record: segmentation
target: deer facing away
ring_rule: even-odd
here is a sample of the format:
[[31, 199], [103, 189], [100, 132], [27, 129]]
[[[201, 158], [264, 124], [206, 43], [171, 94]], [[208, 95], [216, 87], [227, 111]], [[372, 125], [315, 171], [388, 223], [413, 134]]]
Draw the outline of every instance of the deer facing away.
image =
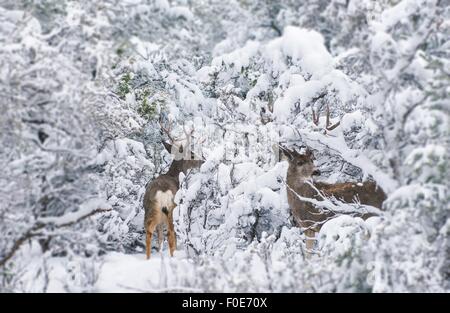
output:
[[150, 183], [146, 190], [143, 203], [145, 212], [144, 222], [144, 226], [146, 233], [146, 256], [149, 260], [151, 253], [151, 246], [153, 233], [157, 230], [159, 250], [161, 250], [163, 238], [163, 230], [165, 224], [167, 227], [167, 234], [170, 254], [172, 257], [176, 247], [176, 236], [173, 223], [173, 211], [175, 207], [174, 198], [179, 188], [179, 175], [182, 171], [185, 175], [189, 169], [200, 167], [204, 160], [196, 160], [194, 155], [190, 150], [190, 134], [187, 134], [188, 143], [184, 145], [177, 144], [170, 135], [168, 131], [161, 126], [161, 127], [168, 135], [172, 143], [170, 144], [163, 142], [165, 148], [169, 153], [177, 155], [171, 164], [167, 173], [159, 176]]
[[[323, 223], [334, 216], [335, 214], [328, 210], [322, 210], [310, 202], [302, 200], [300, 197], [320, 200], [324, 199], [318, 194], [317, 190], [327, 197], [334, 197], [342, 202], [351, 203], [357, 200], [362, 204], [372, 206], [381, 209], [383, 201], [387, 198], [384, 191], [372, 181], [368, 181], [361, 183], [348, 182], [342, 183], [330, 184], [322, 182], [311, 181], [312, 177], [321, 173], [314, 167], [314, 157], [312, 153], [308, 148], [304, 154], [282, 147], [281, 150], [287, 158], [289, 165], [286, 178], [288, 203], [296, 225], [304, 229], [306, 237], [306, 247], [309, 252], [313, 248], [314, 244], [315, 233], [319, 231]], [[369, 213], [359, 215], [365, 220], [374, 214]]]

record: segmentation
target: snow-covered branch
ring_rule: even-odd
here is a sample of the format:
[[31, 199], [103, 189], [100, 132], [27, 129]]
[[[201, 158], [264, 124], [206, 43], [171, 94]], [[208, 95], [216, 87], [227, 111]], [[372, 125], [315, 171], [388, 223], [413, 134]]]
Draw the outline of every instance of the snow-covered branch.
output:
[[343, 160], [361, 169], [366, 177], [369, 175], [376, 181], [378, 185], [382, 187], [385, 192], [390, 193], [394, 191], [398, 186], [398, 182], [385, 173], [359, 151], [350, 149], [345, 141], [342, 137], [332, 137], [316, 132], [312, 132], [305, 130], [297, 130], [301, 137], [303, 139], [312, 147], [319, 150], [323, 150], [324, 148], [335, 151]]
[[[361, 216], [365, 214], [369, 213], [377, 215], [381, 215], [384, 213], [382, 211], [372, 206], [362, 204], [358, 203], [346, 203], [339, 200], [333, 197], [332, 200], [321, 192], [314, 184], [312, 181], [305, 181], [308, 185], [312, 187], [317, 193], [317, 195], [323, 200], [319, 200], [312, 198], [304, 197], [300, 195], [292, 189], [289, 185], [285, 183], [286, 188], [288, 188], [299, 199], [306, 202], [310, 203], [314, 205], [322, 210], [327, 210], [334, 214], [344, 214], [357, 216]], [[312, 212], [308, 212], [311, 214], [324, 214], [320, 211], [318, 213]]]
[[48, 227], [53, 227], [58, 228], [67, 227], [78, 223], [85, 219], [90, 217], [98, 213], [108, 212], [112, 210], [108, 205], [103, 202], [105, 206], [101, 207], [93, 206], [95, 202], [91, 202], [90, 205], [86, 205], [79, 210], [80, 211], [68, 213], [60, 217], [44, 218], [38, 220], [26, 231], [17, 239], [15, 241], [11, 248], [4, 254], [0, 260], [0, 267], [5, 265], [14, 255], [25, 242], [30, 239], [41, 235], [41, 231]]

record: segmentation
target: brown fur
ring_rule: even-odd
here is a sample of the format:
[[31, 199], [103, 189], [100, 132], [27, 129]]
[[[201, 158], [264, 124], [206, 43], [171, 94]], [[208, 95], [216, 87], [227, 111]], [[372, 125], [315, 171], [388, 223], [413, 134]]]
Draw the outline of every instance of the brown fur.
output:
[[[154, 231], [157, 230], [158, 237], [159, 249], [161, 250], [163, 238], [163, 226], [167, 225], [169, 249], [171, 257], [172, 256], [176, 248], [176, 236], [173, 224], [173, 211], [176, 205], [173, 201], [173, 199], [179, 188], [179, 174], [182, 172], [186, 174], [189, 169], [199, 167], [203, 162], [202, 160], [182, 159], [173, 161], [167, 173], [159, 176], [149, 184], [145, 193], [143, 203], [145, 212], [144, 223], [144, 227], [146, 231], [146, 256], [149, 260], [151, 253], [151, 244]], [[165, 214], [157, 196], [170, 191], [172, 195], [172, 197], [166, 208], [168, 212]], [[172, 146], [166, 143], [164, 145], [170, 153], [172, 149]]]
[[[313, 238], [320, 229], [323, 223], [335, 215], [329, 211], [322, 211], [313, 204], [302, 200], [298, 198], [297, 194], [303, 197], [319, 200], [323, 200], [314, 188], [305, 181], [310, 180], [316, 170], [313, 163], [314, 158], [312, 154], [309, 150], [303, 154], [283, 148], [282, 151], [286, 155], [289, 162], [289, 166], [287, 174], [287, 192], [288, 202], [296, 225], [306, 230], [305, 233], [307, 237]], [[367, 181], [362, 183], [344, 182], [346, 183], [329, 184], [321, 182], [313, 182], [313, 185], [327, 197], [334, 197], [343, 202], [349, 203], [357, 201], [363, 204], [381, 208], [386, 196], [382, 189], [372, 181]], [[314, 240], [307, 240], [307, 249], [312, 249]], [[362, 218], [366, 219], [375, 214], [360, 214]]]

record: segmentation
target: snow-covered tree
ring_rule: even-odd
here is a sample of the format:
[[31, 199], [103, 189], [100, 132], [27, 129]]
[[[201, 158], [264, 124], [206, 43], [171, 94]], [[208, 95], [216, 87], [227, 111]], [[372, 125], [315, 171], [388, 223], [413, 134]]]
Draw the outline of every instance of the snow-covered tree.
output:
[[[449, 127], [449, 8], [444, 0], [357, 1], [325, 0], [303, 1], [190, 0], [0, 1], [0, 132], [0, 233], [0, 291], [127, 291], [334, 292], [449, 291], [450, 240], [448, 173]], [[322, 173], [320, 179], [329, 183], [374, 180], [389, 196], [377, 216], [364, 220], [347, 212], [361, 209], [357, 203], [346, 205], [334, 198], [324, 204], [323, 209], [332, 209], [339, 215], [323, 225], [312, 255], [306, 253], [302, 229], [293, 226], [286, 196], [287, 163], [279, 159], [279, 145], [295, 148], [306, 146], [313, 150]], [[171, 124], [174, 134], [182, 134], [185, 127], [194, 128], [194, 150], [206, 160], [199, 170], [180, 176], [180, 188], [176, 196], [175, 225], [179, 245], [174, 258], [168, 258], [165, 249], [148, 262], [144, 260], [142, 201], [148, 182], [166, 170], [172, 159], [161, 143], [169, 138], [160, 125]], [[335, 129], [326, 129], [326, 110]]]

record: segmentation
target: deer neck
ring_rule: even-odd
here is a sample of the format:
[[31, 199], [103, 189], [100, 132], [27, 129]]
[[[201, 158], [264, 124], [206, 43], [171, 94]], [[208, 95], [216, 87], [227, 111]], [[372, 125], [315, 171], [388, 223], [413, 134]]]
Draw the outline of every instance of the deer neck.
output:
[[287, 173], [286, 180], [288, 185], [292, 188], [294, 188], [298, 186], [306, 184], [306, 181], [311, 181], [313, 177], [309, 176], [305, 176], [298, 173], [297, 172], [295, 169], [290, 166], [289, 167]]
[[177, 185], [179, 184], [179, 175], [182, 171], [181, 167], [177, 166], [172, 163], [172, 164], [169, 169], [167, 173], [165, 174], [171, 177], [176, 181]]

